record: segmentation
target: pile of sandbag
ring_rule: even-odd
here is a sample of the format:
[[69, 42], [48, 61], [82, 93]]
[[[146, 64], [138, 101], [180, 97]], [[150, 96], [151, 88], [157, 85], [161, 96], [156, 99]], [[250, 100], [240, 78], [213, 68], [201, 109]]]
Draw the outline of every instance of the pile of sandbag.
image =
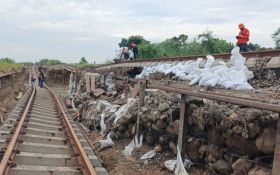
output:
[[235, 47], [231, 52], [231, 57], [228, 63], [220, 60], [215, 60], [213, 56], [208, 55], [206, 61], [199, 57], [196, 61], [190, 60], [186, 62], [180, 62], [176, 64], [165, 63], [153, 66], [149, 66], [144, 68], [140, 75], [135, 78], [142, 78], [151, 74], [159, 72], [166, 74], [174, 74], [181, 80], [189, 80], [191, 85], [198, 84], [201, 86], [208, 86], [213, 87], [218, 85], [225, 88], [239, 90], [253, 90], [252, 86], [246, 81], [254, 77], [254, 76], [252, 71], [249, 71], [245, 64], [246, 59], [239, 53], [239, 47]]

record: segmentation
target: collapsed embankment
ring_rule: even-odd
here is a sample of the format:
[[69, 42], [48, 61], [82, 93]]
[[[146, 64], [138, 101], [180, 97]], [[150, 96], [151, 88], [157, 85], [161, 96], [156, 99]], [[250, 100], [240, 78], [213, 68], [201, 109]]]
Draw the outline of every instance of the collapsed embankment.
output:
[[0, 78], [0, 115], [1, 119], [5, 120], [7, 113], [11, 111], [14, 106], [19, 98], [26, 92], [28, 80], [28, 70], [25, 68], [24, 67], [20, 73], [18, 73], [12, 74], [1, 77]]
[[[195, 165], [202, 164], [214, 174], [238, 174], [236, 175], [271, 174], [275, 144], [276, 128], [276, 122], [279, 118], [279, 114], [268, 111], [251, 108], [199, 98], [188, 97], [186, 107], [187, 111], [185, 117], [188, 118], [186, 151], [184, 150], [188, 157]], [[166, 155], [162, 152], [172, 152], [175, 156], [177, 152], [177, 144], [179, 129], [180, 95], [165, 92], [157, 90], [146, 89], [145, 93], [144, 106], [138, 107], [139, 99], [135, 95], [134, 90], [138, 88], [136, 84], [130, 84], [128, 98], [125, 97], [123, 89], [110, 88], [103, 86], [107, 82], [101, 78], [96, 78], [96, 86], [97, 90], [86, 92], [86, 79], [81, 79], [78, 89], [78, 93], [75, 96], [74, 104], [80, 112], [78, 119], [91, 129], [100, 132], [104, 138], [112, 131], [116, 134], [118, 139], [132, 139], [136, 133], [136, 127], [137, 115], [140, 119], [140, 132], [143, 136], [143, 144], [153, 146], [157, 155]], [[247, 97], [269, 103], [280, 104], [279, 97], [279, 69], [269, 69], [261, 66], [258, 68], [249, 69], [256, 75], [249, 82], [255, 89], [251, 91], [244, 91], [226, 90], [219, 87], [214, 88], [193, 86], [193, 89], [204, 90], [243, 97]], [[151, 79], [163, 79], [176, 82], [179, 82], [178, 78], [171, 74], [162, 76], [156, 74], [148, 76]], [[189, 82], [180, 81], [181, 85]], [[109, 137], [110, 143], [112, 147], [112, 142]], [[114, 87], [125, 87], [116, 85]]]

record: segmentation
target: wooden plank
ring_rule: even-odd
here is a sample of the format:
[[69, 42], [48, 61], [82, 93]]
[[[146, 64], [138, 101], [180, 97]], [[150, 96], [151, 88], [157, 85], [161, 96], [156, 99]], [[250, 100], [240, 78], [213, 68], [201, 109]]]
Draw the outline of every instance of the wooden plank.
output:
[[128, 77], [125, 77], [124, 85], [124, 89], [125, 97], [127, 100], [128, 94]]
[[91, 91], [94, 91], [96, 88], [95, 79], [96, 79], [95, 75], [90, 75]]
[[187, 130], [187, 123], [186, 108], [186, 104], [185, 99], [186, 95], [185, 94], [181, 94], [180, 111], [180, 122], [179, 129], [178, 144], [179, 150], [180, 148], [181, 156], [184, 163], [185, 157], [186, 142]]
[[86, 85], [86, 92], [88, 92], [89, 94], [90, 90], [90, 79], [88, 78], [90, 78], [89, 74], [86, 73], [85, 75]]
[[143, 80], [139, 80], [140, 87], [139, 96], [138, 111], [137, 119], [136, 124], [136, 133], [137, 137], [141, 136], [139, 135], [140, 121], [140, 114], [139, 116], [141, 109], [141, 108], [144, 104], [145, 95], [146, 81], [145, 84]]
[[[275, 143], [274, 158], [273, 164], [272, 175], [279, 175], [280, 169], [280, 119], [278, 119], [277, 126], [276, 139]], [[280, 112], [279, 115], [280, 117]]]
[[131, 93], [131, 97], [134, 98], [139, 94], [140, 88], [140, 84], [138, 83], [133, 85], [135, 86], [133, 87], [129, 85], [129, 89]]
[[106, 92], [102, 89], [95, 89], [93, 92], [93, 96], [96, 98], [100, 97], [101, 95], [105, 93]]

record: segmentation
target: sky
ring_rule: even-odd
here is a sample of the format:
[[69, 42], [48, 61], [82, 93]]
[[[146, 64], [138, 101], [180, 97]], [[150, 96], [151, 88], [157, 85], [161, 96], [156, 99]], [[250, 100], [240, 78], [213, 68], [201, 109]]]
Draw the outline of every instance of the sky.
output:
[[250, 41], [254, 43], [258, 43], [266, 47], [272, 47], [275, 45], [270, 35], [280, 27], [280, 0], [202, 0], [193, 1], [183, 0], [132, 0], [128, 1], [114, 0], [0, 0], [0, 57], [9, 57], [19, 61], [30, 61], [34, 62], [44, 58], [56, 58], [68, 63], [78, 62], [81, 57], [86, 57], [89, 62], [103, 63], [108, 59], [112, 59], [114, 56], [121, 38], [133, 35], [142, 35], [146, 39], [152, 42], [161, 42], [168, 38], [182, 34], [186, 34], [191, 38], [207, 30], [213, 31], [215, 36], [235, 43], [235, 37], [238, 33], [238, 24], [242, 21], [251, 33]]

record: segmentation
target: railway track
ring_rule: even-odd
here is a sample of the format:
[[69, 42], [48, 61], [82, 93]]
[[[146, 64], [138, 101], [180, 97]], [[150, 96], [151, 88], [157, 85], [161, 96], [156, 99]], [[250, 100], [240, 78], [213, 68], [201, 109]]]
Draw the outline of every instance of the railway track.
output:
[[1, 153], [0, 158], [2, 157], [0, 168], [0, 175], [4, 174], [17, 175], [72, 175], [87, 174], [108, 175], [104, 167], [103, 169], [101, 162], [95, 154], [89, 142], [79, 127], [66, 113], [63, 106], [53, 92], [48, 87], [44, 88], [33, 87], [21, 98], [14, 108], [9, 114], [6, 120], [0, 129], [0, 143]]
[[[190, 55], [192, 56], [187, 56], [169, 57], [157, 58], [139, 59], [128, 61], [124, 61], [107, 65], [101, 66], [96, 68], [97, 71], [106, 71], [111, 69], [126, 68], [141, 67], [158, 65], [164, 63], [176, 64], [180, 62], [185, 62], [190, 60], [194, 60], [198, 58], [202, 58], [205, 59], [207, 55]], [[280, 55], [280, 49], [276, 49], [272, 50], [265, 50], [263, 51], [245, 52], [241, 54], [248, 59], [246, 60], [249, 61], [250, 67], [252, 63], [256, 64], [255, 63], [256, 58], [268, 58], [270, 59], [274, 57], [279, 57]], [[232, 54], [228, 53], [223, 53], [225, 54], [210, 54], [216, 59], [228, 60]], [[280, 58], [272, 61], [272, 65], [268, 63], [267, 66], [272, 66], [272, 68], [279, 68], [280, 66]]]

